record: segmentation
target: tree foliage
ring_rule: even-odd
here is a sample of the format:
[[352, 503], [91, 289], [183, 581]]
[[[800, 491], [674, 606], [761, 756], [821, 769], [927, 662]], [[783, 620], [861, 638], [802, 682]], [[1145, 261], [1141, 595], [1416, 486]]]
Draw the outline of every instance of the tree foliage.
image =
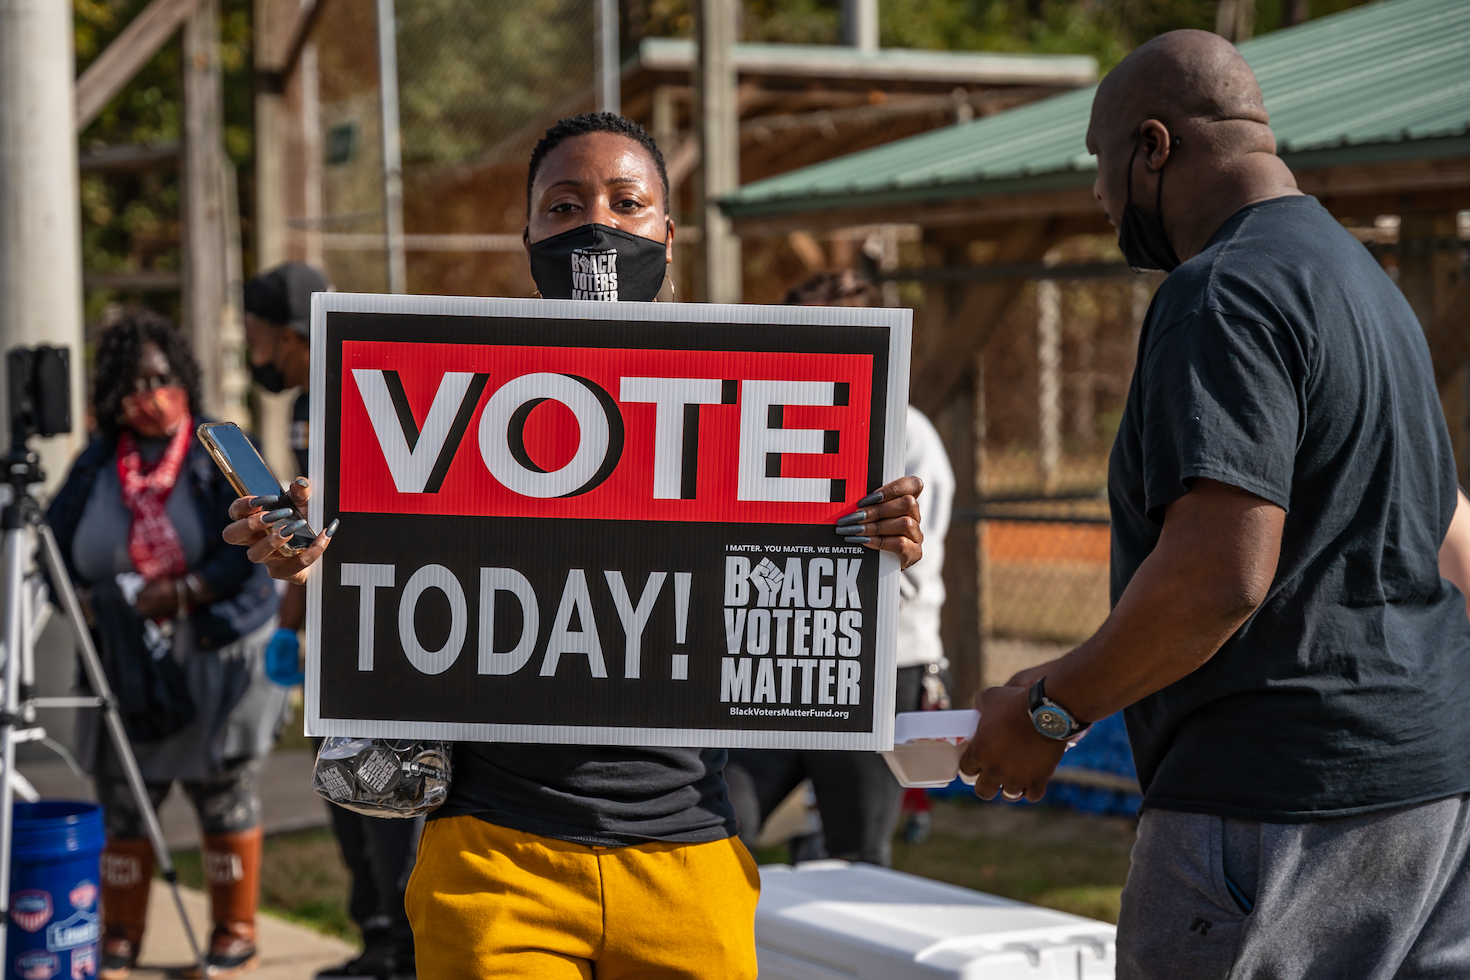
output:
[[[139, 173], [86, 174], [81, 182], [83, 268], [96, 271], [173, 271], [181, 268], [180, 225], [181, 186], [176, 169]], [[159, 146], [178, 142], [182, 135], [182, 44], [177, 37], [163, 47], [105, 108], [80, 136], [81, 151], [123, 145]], [[222, 0], [221, 25], [225, 107], [225, 146], [248, 191], [252, 150], [252, 110], [250, 0]], [[149, 0], [74, 0], [75, 50], [78, 77], [145, 6]], [[161, 311], [177, 316], [177, 293], [121, 296], [110, 290], [88, 292], [86, 310], [89, 321], [97, 319], [107, 304], [123, 298], [145, 301]]]

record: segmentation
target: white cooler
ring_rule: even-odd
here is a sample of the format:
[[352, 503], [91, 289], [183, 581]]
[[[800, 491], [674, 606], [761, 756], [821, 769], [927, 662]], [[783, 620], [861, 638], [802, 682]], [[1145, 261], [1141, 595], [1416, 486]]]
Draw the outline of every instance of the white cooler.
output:
[[760, 868], [762, 889], [755, 926], [761, 980], [908, 980], [914, 978], [986, 980], [1113, 980], [1115, 969], [1115, 926], [874, 866], [832, 860], [807, 862], [797, 866], [769, 865]]

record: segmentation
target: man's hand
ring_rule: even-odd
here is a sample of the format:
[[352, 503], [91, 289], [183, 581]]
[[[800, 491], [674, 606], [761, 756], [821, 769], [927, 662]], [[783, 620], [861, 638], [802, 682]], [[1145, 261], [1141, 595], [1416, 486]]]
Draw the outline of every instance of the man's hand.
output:
[[1017, 687], [994, 687], [976, 695], [975, 704], [981, 715], [977, 728], [961, 759], [960, 770], [964, 775], [977, 777], [973, 792], [982, 799], [991, 800], [999, 791], [1009, 800], [1027, 799], [1034, 803], [1042, 799], [1048, 781], [1066, 749], [1066, 742], [1047, 738], [1037, 731], [1030, 717], [1028, 691]]
[[1038, 680], [1043, 679], [1062, 658], [1059, 658], [1021, 670], [1014, 674], [1003, 686], [1008, 687], [1019, 687], [1028, 689]]
[[898, 554], [902, 568], [907, 568], [922, 557], [923, 534], [920, 528], [920, 513], [917, 500], [923, 489], [923, 481], [916, 476], [905, 476], [882, 487], [858, 502], [858, 510], [841, 518], [835, 529], [847, 542]]
[[[291, 506], [276, 497], [241, 497], [230, 504], [229, 515], [234, 521], [224, 529], [222, 536], [227, 543], [247, 547], [247, 554], [251, 561], [264, 564], [272, 578], [302, 584], [306, 581], [308, 569], [324, 552], [338, 526], [337, 520], [317, 537], [310, 547], [291, 557], [278, 550], [287, 544], [302, 525], [292, 515]], [[310, 494], [309, 480], [299, 478], [288, 487], [289, 501], [299, 513], [305, 513]]]

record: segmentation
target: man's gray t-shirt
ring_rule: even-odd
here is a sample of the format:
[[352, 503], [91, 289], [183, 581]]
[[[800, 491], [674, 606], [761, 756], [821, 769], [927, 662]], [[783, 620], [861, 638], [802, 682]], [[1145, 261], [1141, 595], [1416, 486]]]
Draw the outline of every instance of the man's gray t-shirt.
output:
[[1456, 471], [1426, 343], [1410, 305], [1369, 253], [1311, 197], [1293, 196], [1252, 204], [1229, 219], [1203, 251], [1170, 274], [1156, 295], [1141, 332], [1138, 363], [1110, 463], [1109, 490], [1113, 521], [1112, 590], [1114, 603], [1158, 541], [1166, 506], [1202, 477], [1245, 489], [1287, 510], [1276, 577], [1258, 610], [1203, 667], [1126, 710], [1146, 807], [1218, 814], [1268, 822], [1304, 821], [1376, 810], [1470, 791], [1470, 628], [1461, 594], [1438, 574], [1437, 555], [1457, 503]]

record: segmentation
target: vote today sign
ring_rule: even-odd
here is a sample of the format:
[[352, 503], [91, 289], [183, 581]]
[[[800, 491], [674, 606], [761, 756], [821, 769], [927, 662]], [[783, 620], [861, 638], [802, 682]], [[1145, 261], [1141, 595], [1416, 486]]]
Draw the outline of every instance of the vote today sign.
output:
[[319, 294], [313, 305], [310, 466], [312, 526], [342, 523], [308, 585], [307, 734], [603, 744], [876, 749], [891, 747], [899, 567], [894, 555], [845, 544], [832, 525], [864, 496], [902, 473], [911, 313], [899, 310]]

